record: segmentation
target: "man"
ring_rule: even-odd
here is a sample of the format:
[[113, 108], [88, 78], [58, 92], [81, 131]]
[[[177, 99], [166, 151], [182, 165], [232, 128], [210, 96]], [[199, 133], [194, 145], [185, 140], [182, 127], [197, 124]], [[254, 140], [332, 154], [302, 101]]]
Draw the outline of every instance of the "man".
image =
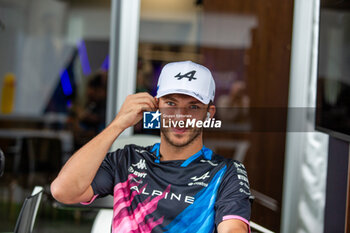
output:
[[149, 147], [141, 147], [134, 145], [128, 145], [114, 152], [107, 153], [114, 140], [127, 128], [134, 125], [141, 120], [144, 111], [155, 111], [159, 108], [162, 115], [161, 119], [174, 121], [189, 120], [203, 121], [213, 117], [216, 111], [213, 103], [215, 92], [215, 83], [209, 70], [203, 66], [189, 61], [169, 63], [163, 68], [158, 81], [157, 94], [155, 98], [146, 93], [140, 93], [128, 96], [122, 106], [117, 116], [107, 128], [75, 153], [68, 161], [52, 184], [51, 189], [53, 196], [59, 201], [64, 203], [91, 202], [96, 198], [110, 194], [114, 196], [114, 211], [112, 225], [112, 232], [194, 232], [245, 233], [249, 231], [250, 206], [249, 199], [250, 190], [245, 168], [241, 163], [227, 159], [215, 154], [209, 149], [203, 146], [202, 135], [202, 128], [192, 127], [161, 127], [161, 142]]

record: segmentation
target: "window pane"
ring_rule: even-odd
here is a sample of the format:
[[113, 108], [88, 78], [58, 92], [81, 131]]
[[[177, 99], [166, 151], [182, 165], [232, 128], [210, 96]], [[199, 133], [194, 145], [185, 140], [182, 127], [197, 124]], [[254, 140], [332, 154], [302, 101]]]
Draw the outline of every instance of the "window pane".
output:
[[[5, 153], [6, 163], [4, 176], [0, 180], [0, 232], [13, 231], [19, 211], [25, 197], [29, 195], [35, 185], [41, 185], [49, 192], [49, 186], [64, 163], [73, 152], [99, 132], [105, 125], [106, 94], [110, 25], [110, 1], [50, 0], [0, 0], [0, 107], [0, 147]], [[35, 227], [41, 231], [54, 232], [89, 232], [97, 211], [66, 210], [53, 207], [53, 197], [44, 197]]]

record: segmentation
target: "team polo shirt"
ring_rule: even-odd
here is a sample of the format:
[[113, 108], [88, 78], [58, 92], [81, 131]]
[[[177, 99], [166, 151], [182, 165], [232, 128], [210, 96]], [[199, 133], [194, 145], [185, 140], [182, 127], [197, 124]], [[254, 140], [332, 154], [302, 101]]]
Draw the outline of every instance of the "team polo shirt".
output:
[[216, 228], [220, 222], [229, 219], [239, 219], [249, 225], [250, 213], [250, 203], [249, 199], [250, 193], [249, 184], [246, 171], [242, 163], [219, 156], [209, 149], [204, 147], [186, 160], [160, 161], [159, 143], [152, 146], [144, 147], [133, 145], [128, 145], [123, 148], [107, 154], [98, 171], [91, 185], [94, 192], [94, 197], [90, 203], [96, 198], [112, 194], [114, 198], [112, 228], [112, 233], [138, 233], [156, 233], [160, 232], [177, 233], [192, 233], [196, 232], [205, 233], [217, 232]]

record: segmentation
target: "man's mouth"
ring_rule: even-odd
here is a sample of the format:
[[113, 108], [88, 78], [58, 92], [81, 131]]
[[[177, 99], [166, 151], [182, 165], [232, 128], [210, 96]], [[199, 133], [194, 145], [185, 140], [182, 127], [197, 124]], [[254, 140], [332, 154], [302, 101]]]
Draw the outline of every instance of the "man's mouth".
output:
[[186, 132], [187, 128], [177, 127], [172, 128], [173, 131], [178, 134], [182, 134]]

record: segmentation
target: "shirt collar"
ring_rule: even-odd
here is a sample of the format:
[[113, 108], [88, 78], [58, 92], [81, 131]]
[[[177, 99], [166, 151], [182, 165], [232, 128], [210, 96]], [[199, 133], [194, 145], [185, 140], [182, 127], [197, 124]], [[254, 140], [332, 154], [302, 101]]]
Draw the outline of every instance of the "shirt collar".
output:
[[[208, 148], [207, 148], [203, 145], [202, 149], [198, 151], [198, 152], [194, 154], [184, 161], [181, 165], [181, 167], [187, 167], [188, 165], [199, 157], [203, 155], [204, 158], [208, 160], [211, 160], [213, 151]], [[155, 161], [156, 163], [160, 163], [160, 152], [159, 154], [160, 143], [157, 143], [152, 147], [151, 152], [156, 152], [156, 157]]]

